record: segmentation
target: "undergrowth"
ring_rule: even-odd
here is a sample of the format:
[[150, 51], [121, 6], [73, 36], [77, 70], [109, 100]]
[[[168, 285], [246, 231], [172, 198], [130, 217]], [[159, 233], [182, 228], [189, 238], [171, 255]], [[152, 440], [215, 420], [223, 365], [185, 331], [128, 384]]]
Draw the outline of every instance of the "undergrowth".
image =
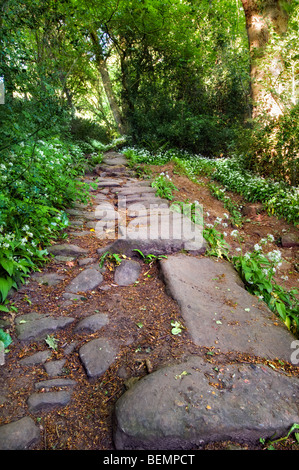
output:
[[123, 150], [124, 154], [128, 157], [132, 165], [144, 163], [151, 165], [163, 165], [171, 161], [192, 180], [196, 181], [198, 176], [204, 175], [215, 181], [221, 183], [225, 189], [241, 195], [247, 202], [261, 202], [265, 210], [270, 214], [286, 220], [286, 221], [295, 225], [299, 223], [299, 192], [298, 188], [281, 181], [276, 181], [259, 176], [245, 169], [243, 161], [241, 157], [236, 157], [217, 159], [211, 159], [181, 151], [175, 150], [170, 150], [159, 153], [152, 154], [146, 150], [131, 147]]
[[[55, 137], [42, 140], [27, 139], [24, 134], [24, 141], [2, 151], [0, 169], [0, 274], [0, 310], [8, 312], [8, 293], [12, 288], [17, 289], [26, 279], [31, 271], [36, 271], [47, 260], [48, 254], [46, 247], [55, 239], [59, 237], [62, 231], [68, 224], [68, 218], [64, 210], [76, 201], [84, 202], [88, 200], [87, 186], [82, 182], [78, 181], [78, 177], [82, 176], [86, 168], [86, 160], [84, 154], [86, 143], [78, 144]], [[89, 151], [93, 150], [90, 160], [96, 159], [99, 153], [95, 145], [89, 144]]]

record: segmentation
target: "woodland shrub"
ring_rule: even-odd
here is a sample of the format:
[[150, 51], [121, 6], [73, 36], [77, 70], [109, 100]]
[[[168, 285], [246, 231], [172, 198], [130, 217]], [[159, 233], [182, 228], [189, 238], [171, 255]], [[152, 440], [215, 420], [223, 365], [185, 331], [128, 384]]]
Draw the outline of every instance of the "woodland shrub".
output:
[[75, 140], [80, 141], [87, 141], [94, 140], [102, 142], [104, 144], [108, 144], [110, 140], [110, 137], [106, 128], [99, 124], [95, 121], [76, 117], [72, 119], [70, 128], [71, 134]]
[[133, 145], [142, 145], [149, 150], [156, 152], [162, 147], [169, 149], [176, 148], [202, 154], [208, 157], [215, 155], [227, 154], [229, 149], [232, 147], [237, 139], [237, 128], [230, 123], [227, 116], [221, 116], [205, 114], [195, 114], [182, 103], [175, 105], [166, 102], [165, 97], [164, 100], [160, 100], [159, 105], [153, 106], [145, 112], [143, 107], [136, 111], [131, 124], [132, 128]]
[[24, 138], [24, 141], [2, 152], [2, 157], [0, 167], [0, 302], [4, 302], [11, 287], [17, 288], [25, 279], [31, 270], [36, 270], [41, 263], [45, 260], [48, 253], [45, 248], [50, 241], [58, 237], [63, 229], [69, 224], [64, 208], [70, 206], [75, 200], [86, 201], [85, 183], [79, 183], [76, 178], [84, 171], [84, 157], [80, 148], [72, 143], [55, 138], [46, 140], [36, 140]]
[[299, 103], [287, 111], [277, 120], [267, 120], [267, 125], [260, 126], [256, 125], [249, 142], [248, 163], [248, 167], [257, 173], [267, 177], [282, 180], [294, 186], [299, 184]]

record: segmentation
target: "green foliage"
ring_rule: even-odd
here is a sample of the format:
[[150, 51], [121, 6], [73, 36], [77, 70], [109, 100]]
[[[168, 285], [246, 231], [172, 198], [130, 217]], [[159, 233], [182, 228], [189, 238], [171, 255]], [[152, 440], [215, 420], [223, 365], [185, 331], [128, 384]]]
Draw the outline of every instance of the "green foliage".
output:
[[77, 200], [86, 201], [85, 184], [78, 183], [76, 177], [83, 173], [83, 155], [79, 148], [73, 144], [56, 138], [35, 141], [25, 138], [22, 142], [2, 152], [0, 185], [0, 302], [4, 302], [11, 288], [18, 288], [25, 280], [31, 271], [37, 269], [47, 258], [47, 252], [44, 247], [52, 240], [60, 236], [61, 231], [68, 225], [68, 219], [64, 209]]
[[134, 168], [136, 177], [142, 179], [147, 179], [151, 178], [152, 174], [152, 173], [151, 169], [144, 165], [138, 165]]
[[171, 204], [170, 209], [171, 211], [183, 214], [191, 219], [193, 223], [200, 225], [203, 225], [203, 217], [202, 206], [196, 201], [192, 203], [190, 203], [188, 199], [184, 202], [180, 201], [175, 201]]
[[225, 188], [220, 188], [219, 186], [209, 182], [208, 186], [211, 191], [211, 192], [217, 199], [222, 201], [224, 205], [225, 208], [229, 211], [231, 220], [234, 226], [239, 227], [243, 226], [243, 217], [240, 211], [238, 204], [231, 200], [230, 196], [225, 195]]
[[45, 341], [48, 346], [55, 351], [57, 351], [58, 347], [58, 341], [55, 337], [51, 335], [47, 335]]
[[159, 261], [159, 260], [167, 258], [167, 256], [163, 255], [156, 255], [150, 254], [144, 255], [144, 254], [141, 250], [137, 249], [133, 249], [133, 251], [135, 251], [141, 256], [145, 263], [151, 265], [155, 262]]
[[225, 240], [224, 235], [220, 232], [213, 226], [211, 227], [205, 227], [203, 230], [203, 238], [208, 242], [208, 247], [206, 252], [207, 256], [213, 256], [219, 258], [224, 258], [229, 259], [229, 246]]
[[129, 148], [124, 150], [123, 149], [123, 154], [125, 155], [128, 160], [129, 166], [131, 168], [136, 168], [136, 167], [138, 163], [138, 155], [134, 150], [133, 148]]
[[80, 141], [84, 141], [89, 142], [94, 140], [100, 142], [104, 145], [109, 143], [111, 137], [108, 132], [107, 128], [95, 121], [87, 119], [79, 118], [72, 118], [70, 130], [72, 136], [74, 140]]
[[152, 183], [152, 187], [157, 189], [156, 190], [156, 196], [170, 200], [172, 200], [174, 196], [173, 197], [172, 191], [177, 191], [178, 189], [171, 180], [168, 174], [164, 174], [163, 171]]
[[174, 161], [176, 168], [183, 172], [191, 179], [196, 181], [196, 176], [205, 175], [222, 184], [225, 189], [241, 195], [249, 202], [262, 202], [268, 213], [285, 219], [286, 221], [295, 225], [299, 222], [299, 196], [298, 189], [282, 181], [277, 181], [259, 176], [245, 168], [244, 157], [218, 158], [210, 159], [197, 154], [192, 154], [186, 151], [173, 150], [169, 150], [153, 154], [145, 149], [139, 149], [135, 147], [125, 149], [124, 153], [127, 155], [131, 152], [134, 156], [135, 161], [139, 163], [146, 163], [150, 165], [162, 165], [170, 161]]
[[106, 261], [109, 269], [113, 271], [114, 267], [120, 265], [122, 260], [126, 258], [125, 255], [123, 255], [115, 253], [111, 253], [108, 251], [107, 251], [101, 256], [99, 264], [100, 269], [101, 267], [102, 269]]
[[0, 329], [0, 341], [2, 342], [5, 349], [12, 343], [12, 339], [10, 335], [2, 329]]
[[289, 183], [294, 186], [298, 185], [299, 179], [299, 162], [298, 158], [299, 138], [299, 103], [289, 109], [277, 120], [273, 120], [267, 119], [266, 124], [262, 126], [256, 125], [249, 141], [249, 156], [247, 166], [257, 173], [266, 176]]
[[233, 264], [244, 282], [248, 291], [263, 300], [274, 313], [280, 317], [287, 327], [297, 333], [299, 332], [299, 302], [296, 296], [299, 292], [295, 289], [288, 291], [277, 284], [274, 280], [274, 276], [277, 268], [281, 263], [281, 254], [278, 249], [267, 253], [263, 252], [268, 241], [267, 239], [262, 239], [260, 244], [256, 244], [252, 253], [242, 253], [238, 256], [234, 256], [232, 259]]
[[285, 218], [289, 222], [296, 224], [298, 223], [299, 205], [299, 195], [297, 189], [281, 181], [274, 181], [270, 179], [264, 178], [242, 168], [242, 160], [234, 158], [228, 159], [216, 160], [214, 164], [216, 169], [212, 177], [223, 184], [227, 189], [240, 194], [248, 201], [253, 202], [262, 202], [269, 213], [276, 216]]
[[189, 2], [176, 1], [162, 4], [153, 0], [141, 3], [132, 0], [126, 7], [119, 5], [118, 20], [105, 25], [115, 44], [122, 44], [120, 53], [121, 73], [119, 77], [123, 84], [122, 97], [127, 124], [134, 143], [140, 144], [152, 151], [156, 151], [163, 146], [167, 148], [175, 147], [209, 155], [226, 153], [237, 138], [237, 123], [242, 122], [248, 110], [249, 84], [249, 58], [244, 16], [240, 15], [236, 3], [229, 0], [213, 2], [213, 9], [207, 0], [194, 5]]

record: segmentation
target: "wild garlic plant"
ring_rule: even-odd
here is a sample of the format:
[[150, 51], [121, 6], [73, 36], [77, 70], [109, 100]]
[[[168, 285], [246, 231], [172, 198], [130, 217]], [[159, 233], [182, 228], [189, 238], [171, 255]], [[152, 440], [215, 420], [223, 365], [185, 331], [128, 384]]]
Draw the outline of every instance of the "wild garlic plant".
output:
[[175, 186], [167, 172], [166, 173], [162, 172], [161, 172], [159, 176], [155, 178], [155, 179], [152, 183], [152, 187], [157, 189], [156, 190], [156, 196], [170, 200], [173, 200], [174, 195], [173, 197], [172, 191], [178, 191], [178, 188]]
[[[274, 241], [273, 235], [269, 234], [266, 238], [262, 238], [258, 244], [255, 244], [252, 252], [243, 253], [241, 244], [240, 242], [239, 254], [232, 257], [232, 261], [235, 267], [246, 286], [247, 290], [261, 300], [265, 301], [269, 308], [280, 317], [287, 327], [297, 333], [299, 330], [299, 303], [296, 296], [298, 293], [297, 289], [292, 289], [288, 291], [277, 283], [274, 277], [278, 269], [282, 263], [282, 256], [280, 250], [276, 249], [267, 252], [267, 244]], [[239, 232], [235, 230], [230, 234], [238, 240]]]

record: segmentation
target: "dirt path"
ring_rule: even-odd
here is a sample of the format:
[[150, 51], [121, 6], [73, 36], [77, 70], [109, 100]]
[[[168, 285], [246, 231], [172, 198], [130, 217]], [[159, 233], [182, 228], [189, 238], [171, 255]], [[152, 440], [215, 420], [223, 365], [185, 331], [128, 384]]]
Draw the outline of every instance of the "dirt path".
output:
[[[120, 234], [115, 229], [113, 208], [118, 201], [119, 192], [130, 194], [131, 202], [137, 201], [142, 193], [149, 204], [155, 196], [147, 180], [140, 182], [125, 165], [122, 155], [109, 154], [98, 173], [85, 176], [86, 182], [97, 182], [97, 189], [91, 191], [92, 198], [89, 207], [77, 206], [69, 211], [71, 223], [67, 238], [57, 242], [55, 256], [40, 273], [31, 277], [29, 283], [16, 293], [13, 300], [18, 310], [17, 314], [4, 319], [13, 339], [10, 351], [5, 357], [5, 366], [1, 367], [0, 386], [0, 426], [21, 421], [25, 416], [31, 420], [24, 422], [24, 432], [17, 445], [15, 432], [8, 429], [3, 438], [9, 445], [35, 449], [96, 450], [114, 450], [112, 422], [116, 402], [136, 381], [166, 365], [176, 363], [193, 355], [213, 364], [215, 347], [197, 344], [187, 327], [178, 335], [171, 332], [174, 321], [185, 326], [185, 319], [177, 302], [166, 291], [159, 264], [155, 262], [147, 264], [136, 255], [126, 271], [115, 276], [118, 268], [113, 257], [106, 257], [102, 268], [98, 263], [112, 242], [118, 239]], [[180, 190], [176, 195], [177, 200], [197, 200], [204, 205], [206, 222], [212, 222], [226, 212], [221, 202], [212, 197], [207, 187], [190, 182], [186, 177], [175, 174], [173, 166], [169, 164], [162, 168], [153, 168], [154, 175], [167, 170]], [[242, 230], [244, 248], [249, 249], [265, 235], [272, 233], [276, 239], [291, 229], [286, 223], [253, 211]], [[284, 277], [282, 284], [288, 287], [297, 287], [297, 252], [295, 247], [282, 247], [284, 262], [278, 275]], [[234, 351], [216, 352], [217, 365], [256, 363], [256, 358], [247, 352]], [[289, 363], [276, 360], [265, 361], [289, 376], [298, 377], [298, 368]], [[104, 237], [99, 238], [97, 222], [101, 219], [103, 209], [106, 215], [105, 224], [100, 227]], [[93, 357], [95, 347], [102, 350], [100, 360]], [[227, 239], [234, 251], [238, 246], [228, 234]], [[220, 226], [220, 230], [230, 232], [233, 227]], [[213, 448], [226, 446], [228, 443], [217, 443]], [[200, 253], [193, 255], [199, 259], [204, 256]], [[138, 189], [134, 197], [133, 187]], [[96, 343], [100, 337], [104, 343]], [[287, 441], [290, 448], [293, 441]], [[37, 316], [27, 316], [35, 312]]]

